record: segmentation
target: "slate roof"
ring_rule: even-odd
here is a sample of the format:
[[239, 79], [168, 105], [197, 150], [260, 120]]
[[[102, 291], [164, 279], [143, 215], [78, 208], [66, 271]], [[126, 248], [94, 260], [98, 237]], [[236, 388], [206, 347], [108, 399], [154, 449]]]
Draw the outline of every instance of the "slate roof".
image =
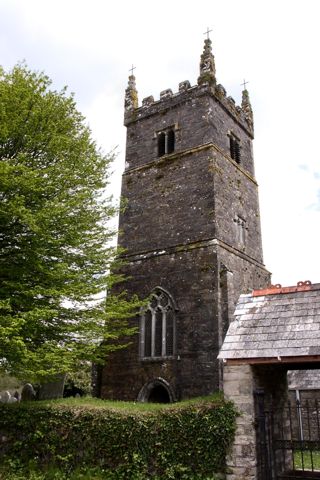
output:
[[279, 361], [286, 357], [319, 356], [320, 360], [320, 284], [312, 284], [308, 282], [299, 282], [297, 287], [287, 287], [283, 288], [279, 285], [265, 290], [256, 290], [249, 294], [240, 296], [234, 315], [234, 319], [231, 323], [220, 351], [218, 358], [227, 360], [244, 359], [275, 359]]

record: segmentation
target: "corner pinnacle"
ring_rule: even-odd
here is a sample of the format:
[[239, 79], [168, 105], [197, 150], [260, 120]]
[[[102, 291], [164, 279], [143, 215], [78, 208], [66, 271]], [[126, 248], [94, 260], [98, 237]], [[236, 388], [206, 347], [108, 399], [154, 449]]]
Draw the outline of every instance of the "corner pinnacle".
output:
[[200, 85], [204, 84], [208, 84], [212, 86], [216, 86], [216, 76], [214, 56], [212, 53], [212, 46], [211, 48], [212, 43], [209, 37], [204, 40], [204, 49], [200, 61], [200, 75], [198, 78], [198, 84]]
[[125, 113], [127, 113], [131, 112], [135, 109], [138, 108], [138, 93], [136, 88], [135, 77], [133, 74], [133, 70], [136, 68], [132, 66], [130, 70], [131, 74], [129, 77], [128, 81], [128, 85], [125, 92]]
[[[249, 125], [253, 128], [253, 113], [250, 101], [249, 94], [248, 90], [245, 87], [242, 93], [242, 99], [241, 108]], [[249, 82], [245, 82], [245, 84], [247, 83]]]

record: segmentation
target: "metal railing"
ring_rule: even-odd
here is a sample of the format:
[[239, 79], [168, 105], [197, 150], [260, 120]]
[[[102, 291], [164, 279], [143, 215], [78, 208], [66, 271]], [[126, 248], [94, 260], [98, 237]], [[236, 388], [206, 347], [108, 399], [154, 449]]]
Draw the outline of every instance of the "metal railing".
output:
[[263, 391], [256, 391], [257, 462], [259, 474], [259, 480], [312, 479], [320, 479], [320, 408], [318, 399], [289, 401], [280, 406], [266, 401]]

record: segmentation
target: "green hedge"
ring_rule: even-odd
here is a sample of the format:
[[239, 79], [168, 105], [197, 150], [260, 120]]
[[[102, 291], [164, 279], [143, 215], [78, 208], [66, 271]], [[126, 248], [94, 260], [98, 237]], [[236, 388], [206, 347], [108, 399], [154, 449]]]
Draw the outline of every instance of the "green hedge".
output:
[[31, 465], [42, 468], [53, 466], [70, 472], [77, 468], [100, 467], [108, 473], [105, 478], [124, 479], [146, 479], [151, 478], [168, 479], [211, 478], [215, 472], [223, 472], [226, 452], [232, 441], [234, 433], [236, 412], [232, 404], [221, 401], [215, 402], [198, 402], [184, 405], [176, 403], [173, 407], [148, 412], [119, 410], [107, 408], [99, 408], [38, 403], [34, 402], [0, 406], [0, 464], [12, 464], [18, 460], [19, 465]]

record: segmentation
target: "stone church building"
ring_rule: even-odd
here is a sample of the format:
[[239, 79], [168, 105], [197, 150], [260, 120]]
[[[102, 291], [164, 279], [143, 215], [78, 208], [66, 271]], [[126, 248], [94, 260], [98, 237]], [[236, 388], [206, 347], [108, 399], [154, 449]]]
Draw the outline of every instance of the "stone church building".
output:
[[124, 122], [127, 129], [126, 164], [122, 182], [122, 195], [128, 204], [120, 216], [118, 244], [125, 250], [126, 265], [122, 271], [129, 279], [120, 287], [142, 298], [150, 298], [149, 304], [132, 321], [137, 328], [137, 334], [132, 337], [130, 347], [113, 353], [99, 375], [99, 395], [103, 398], [168, 402], [210, 393], [222, 387], [222, 369], [217, 357], [239, 294], [268, 286], [271, 277], [263, 263], [257, 182], [255, 178], [252, 145], [254, 135], [253, 116], [247, 89], [243, 89], [241, 106], [237, 106], [221, 84], [217, 84], [214, 58], [210, 39], [206, 38], [200, 62], [200, 73], [196, 85], [191, 86], [189, 81], [182, 81], [176, 94], [169, 89], [161, 91], [159, 101], [149, 96], [139, 105], [134, 75], [130, 76], [125, 95], [125, 109]]

